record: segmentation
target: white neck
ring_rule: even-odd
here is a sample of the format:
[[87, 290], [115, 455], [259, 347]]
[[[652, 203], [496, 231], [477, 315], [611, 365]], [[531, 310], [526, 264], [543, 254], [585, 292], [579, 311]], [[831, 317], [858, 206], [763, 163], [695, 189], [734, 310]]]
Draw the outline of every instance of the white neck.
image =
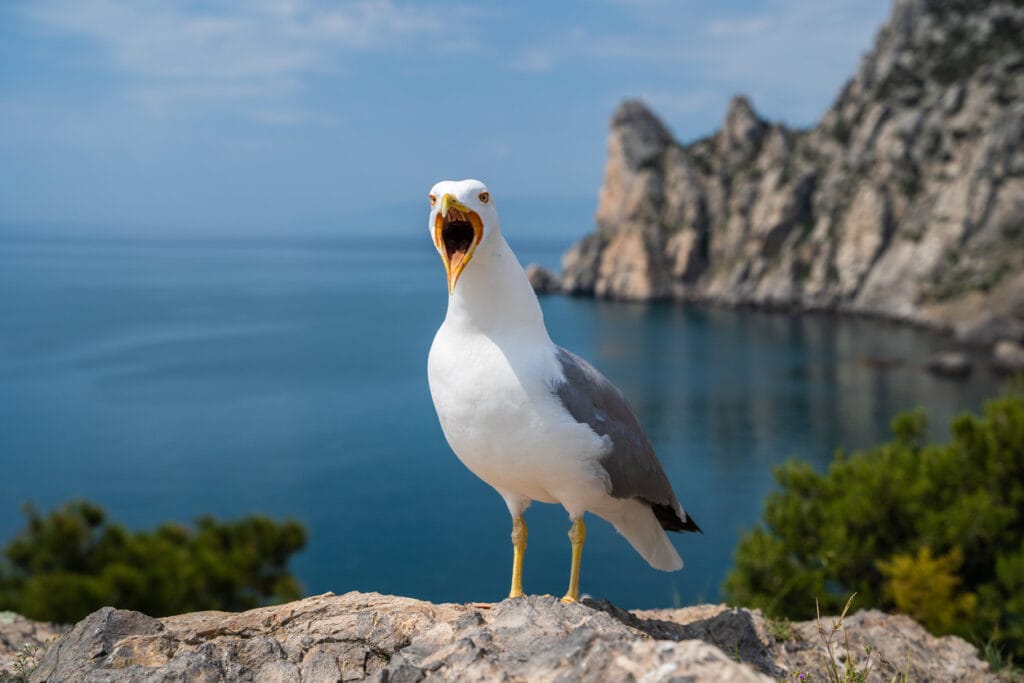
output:
[[486, 241], [480, 244], [458, 280], [454, 293], [450, 296], [445, 324], [474, 330], [493, 337], [525, 337], [550, 342], [543, 320], [543, 315], [537, 298], [520, 263], [499, 230], [495, 228]]

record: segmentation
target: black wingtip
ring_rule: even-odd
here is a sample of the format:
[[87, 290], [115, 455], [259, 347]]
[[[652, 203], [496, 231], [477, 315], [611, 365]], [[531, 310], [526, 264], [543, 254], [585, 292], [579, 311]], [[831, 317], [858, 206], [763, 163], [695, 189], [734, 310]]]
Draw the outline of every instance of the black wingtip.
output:
[[694, 522], [692, 518], [688, 514], [681, 531], [695, 532], [699, 533], [703, 535], [702, 529]]
[[702, 531], [689, 515], [683, 513], [682, 519], [674, 507], [670, 505], [649, 503], [651, 508], [663, 529], [676, 532], [697, 532], [703, 535]]

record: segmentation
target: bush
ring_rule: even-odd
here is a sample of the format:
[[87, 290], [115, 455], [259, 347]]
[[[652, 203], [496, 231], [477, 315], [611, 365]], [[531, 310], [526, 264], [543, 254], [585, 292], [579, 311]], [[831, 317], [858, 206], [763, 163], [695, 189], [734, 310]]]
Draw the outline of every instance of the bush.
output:
[[990, 643], [1024, 661], [1024, 399], [1009, 396], [988, 402], [982, 416], [964, 415], [953, 420], [951, 442], [939, 445], [922, 445], [926, 421], [921, 413], [904, 414], [894, 419], [892, 441], [847, 458], [839, 452], [826, 475], [817, 474], [807, 463], [788, 462], [774, 473], [781, 488], [764, 503], [763, 522], [742, 538], [735, 553], [735, 565], [723, 588], [729, 602], [762, 608], [769, 616], [806, 619], [814, 616], [816, 597], [826, 612], [838, 613], [849, 593], [858, 593], [858, 605], [908, 613], [937, 634], [956, 633], [981, 644]]
[[249, 516], [236, 521], [219, 522], [208, 516], [197, 519], [192, 529], [168, 522], [151, 531], [132, 532], [107, 520], [104, 510], [89, 502], [71, 502], [43, 517], [32, 506], [26, 506], [27, 528], [5, 547], [0, 565], [0, 610], [12, 610], [33, 619], [70, 623], [107, 604], [156, 616], [208, 609], [235, 611], [298, 598], [301, 594], [300, 585], [286, 568], [289, 557], [306, 545], [306, 531], [295, 521], [276, 522], [265, 517]]
[[897, 611], [912, 615], [929, 630], [936, 633], [949, 633], [954, 631], [959, 624], [973, 621], [978, 597], [972, 593], [955, 593], [960, 580], [957, 572], [962, 564], [962, 552], [959, 547], [954, 547], [948, 554], [934, 558], [929, 547], [925, 546], [920, 548], [916, 556], [905, 554], [896, 554], [889, 562], [880, 560], [876, 563], [886, 579], [883, 588], [885, 599], [894, 606]]

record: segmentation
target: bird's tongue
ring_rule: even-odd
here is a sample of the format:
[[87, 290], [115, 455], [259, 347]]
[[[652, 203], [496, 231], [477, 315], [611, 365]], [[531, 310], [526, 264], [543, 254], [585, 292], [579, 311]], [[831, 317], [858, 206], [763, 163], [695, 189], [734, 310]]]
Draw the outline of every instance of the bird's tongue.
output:
[[467, 252], [460, 250], [455, 252], [451, 254], [449, 261], [449, 268], [454, 272], [465, 258]]

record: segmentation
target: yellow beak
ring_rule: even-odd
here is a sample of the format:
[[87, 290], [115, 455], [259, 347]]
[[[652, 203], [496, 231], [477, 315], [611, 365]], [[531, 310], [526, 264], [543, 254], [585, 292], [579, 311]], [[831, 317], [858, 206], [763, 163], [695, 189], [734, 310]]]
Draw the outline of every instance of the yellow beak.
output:
[[453, 195], [447, 193], [442, 196], [440, 204], [440, 212], [442, 217], [446, 217], [452, 207], [461, 211], [466, 212], [470, 211], [467, 207], [457, 200]]
[[434, 241], [445, 267], [449, 294], [453, 293], [459, 277], [471, 259], [483, 235], [483, 223], [479, 215], [460, 202], [452, 194], [444, 194], [441, 198], [434, 222]]

